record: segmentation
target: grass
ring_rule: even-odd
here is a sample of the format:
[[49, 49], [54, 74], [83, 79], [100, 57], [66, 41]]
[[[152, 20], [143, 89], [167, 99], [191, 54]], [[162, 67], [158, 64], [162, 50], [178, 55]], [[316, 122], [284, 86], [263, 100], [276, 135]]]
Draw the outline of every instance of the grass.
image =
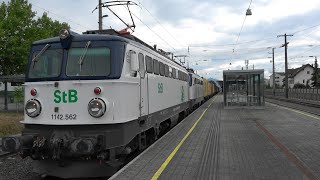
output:
[[23, 120], [23, 113], [21, 112], [17, 113], [11, 112], [0, 112], [0, 137], [4, 137], [4, 136], [17, 134], [21, 133], [23, 126], [19, 121]]

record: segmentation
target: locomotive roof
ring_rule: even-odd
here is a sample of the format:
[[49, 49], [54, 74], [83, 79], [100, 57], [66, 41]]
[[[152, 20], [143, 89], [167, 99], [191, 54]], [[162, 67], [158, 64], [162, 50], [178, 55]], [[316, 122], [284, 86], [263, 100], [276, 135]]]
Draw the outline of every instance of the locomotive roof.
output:
[[[128, 39], [127, 39], [123, 37], [111, 35], [105, 35], [107, 34], [102, 35], [94, 34], [83, 34], [81, 35], [74, 35], [73, 40], [74, 41], [84, 41], [88, 40], [105, 41], [118, 41], [129, 42]], [[49, 43], [60, 42], [60, 38], [58, 37], [52, 37], [54, 38], [50, 38], [37, 41], [34, 42], [33, 45], [36, 45]]]
[[[141, 44], [161, 55], [167, 59], [171, 61], [185, 69], [182, 65], [175, 61], [162, 54], [155, 49], [154, 48], [138, 38], [130, 34], [122, 34], [117, 31], [113, 29], [108, 29], [106, 30], [89, 30], [81, 34], [76, 33], [72, 32], [71, 33], [73, 36], [72, 42], [73, 41], [113, 41], [132, 42]], [[54, 37], [52, 38], [51, 38], [40, 40], [34, 42], [33, 45], [38, 45], [50, 43], [56, 43], [60, 42], [60, 38], [58, 37]]]

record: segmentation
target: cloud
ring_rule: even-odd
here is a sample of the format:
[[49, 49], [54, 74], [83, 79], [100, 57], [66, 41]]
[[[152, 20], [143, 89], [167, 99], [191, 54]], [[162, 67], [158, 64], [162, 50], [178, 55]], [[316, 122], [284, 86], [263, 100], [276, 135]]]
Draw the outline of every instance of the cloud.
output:
[[[134, 35], [151, 45], [157, 44], [159, 48], [179, 54], [187, 54], [190, 66], [196, 69], [206, 77], [222, 78], [222, 71], [226, 69], [240, 69], [245, 66], [244, 60], [248, 59], [251, 67], [254, 63], [256, 68], [264, 68], [267, 75], [272, 70], [268, 52], [272, 52], [269, 47], [277, 47], [275, 59], [277, 71], [284, 71], [284, 48], [279, 48], [284, 42], [284, 38], [276, 36], [286, 33], [291, 34], [295, 33], [293, 37], [288, 37], [288, 57], [289, 67], [297, 67], [305, 63], [312, 63], [313, 59], [303, 59], [298, 56], [320, 55], [320, 34], [320, 26], [307, 29], [306, 28], [317, 25], [320, 14], [318, 10], [320, 1], [278, 0], [253, 0], [251, 6], [252, 16], [247, 16], [237, 44], [235, 44], [250, 1], [236, 0], [200, 0], [163, 0], [159, 1], [147, 0], [134, 0], [139, 6], [132, 6], [133, 18], [137, 26]], [[98, 2], [85, 0], [69, 1], [59, 0], [53, 1], [29, 0], [34, 5], [33, 9], [40, 15], [45, 11], [49, 11], [48, 16], [56, 20], [65, 21], [70, 24], [72, 29], [78, 32], [98, 28], [98, 11], [92, 12]], [[111, 13], [105, 8], [102, 13], [109, 16], [103, 19], [105, 28], [111, 27], [118, 30], [126, 27]], [[132, 23], [126, 7], [115, 7], [114, 11], [128, 23]], [[205, 59], [210, 61], [196, 63], [194, 62]]]

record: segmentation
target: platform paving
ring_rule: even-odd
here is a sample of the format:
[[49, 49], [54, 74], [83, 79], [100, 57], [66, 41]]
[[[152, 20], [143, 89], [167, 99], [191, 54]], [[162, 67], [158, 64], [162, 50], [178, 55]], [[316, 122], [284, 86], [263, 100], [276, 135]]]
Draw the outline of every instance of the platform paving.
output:
[[[265, 109], [223, 109], [222, 95], [217, 95], [214, 101], [197, 125], [181, 146], [157, 179], [220, 179], [224, 180], [233, 179], [316, 179], [320, 176], [320, 142], [319, 138], [320, 130], [320, 117], [313, 117], [266, 103]], [[163, 137], [134, 160], [114, 175], [111, 179], [151, 179], [193, 125], [213, 100], [213, 97]]]

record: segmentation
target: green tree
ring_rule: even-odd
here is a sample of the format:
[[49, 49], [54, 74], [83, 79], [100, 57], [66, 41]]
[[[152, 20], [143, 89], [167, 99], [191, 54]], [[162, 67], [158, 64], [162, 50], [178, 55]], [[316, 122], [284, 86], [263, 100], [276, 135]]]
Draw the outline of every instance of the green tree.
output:
[[53, 21], [49, 16], [48, 18], [47, 13], [43, 13], [42, 17], [39, 18], [34, 22], [33, 27], [36, 35], [35, 40], [36, 40], [58, 36], [61, 29], [68, 29], [70, 28], [68, 24], [66, 23], [61, 23], [58, 21]]
[[7, 75], [11, 74], [20, 73], [24, 71], [25, 66], [29, 47], [32, 40], [28, 37], [30, 34], [30, 30], [28, 30], [32, 27], [34, 15], [36, 13], [32, 12], [31, 5], [25, 0], [10, 0], [7, 5], [3, 2], [0, 7], [0, 18], [1, 16], [0, 25], [0, 49], [1, 71], [3, 75]]
[[314, 71], [313, 72], [311, 75], [312, 75], [311, 79], [313, 82], [311, 83], [312, 87], [316, 87], [319, 88], [320, 86], [320, 73], [318, 67], [317, 59], [315, 59]]
[[36, 13], [32, 11], [32, 5], [26, 0], [10, 0], [7, 4], [3, 2], [0, 7], [0, 75], [4, 75], [19, 74], [24, 72], [27, 61], [28, 55], [31, 45], [33, 41], [51, 37], [58, 35], [60, 29], [65, 28], [69, 28], [69, 25], [66, 23], [61, 23], [58, 21], [54, 21], [50, 18], [49, 18], [45, 12], [40, 18], [36, 19], [35, 18]]

